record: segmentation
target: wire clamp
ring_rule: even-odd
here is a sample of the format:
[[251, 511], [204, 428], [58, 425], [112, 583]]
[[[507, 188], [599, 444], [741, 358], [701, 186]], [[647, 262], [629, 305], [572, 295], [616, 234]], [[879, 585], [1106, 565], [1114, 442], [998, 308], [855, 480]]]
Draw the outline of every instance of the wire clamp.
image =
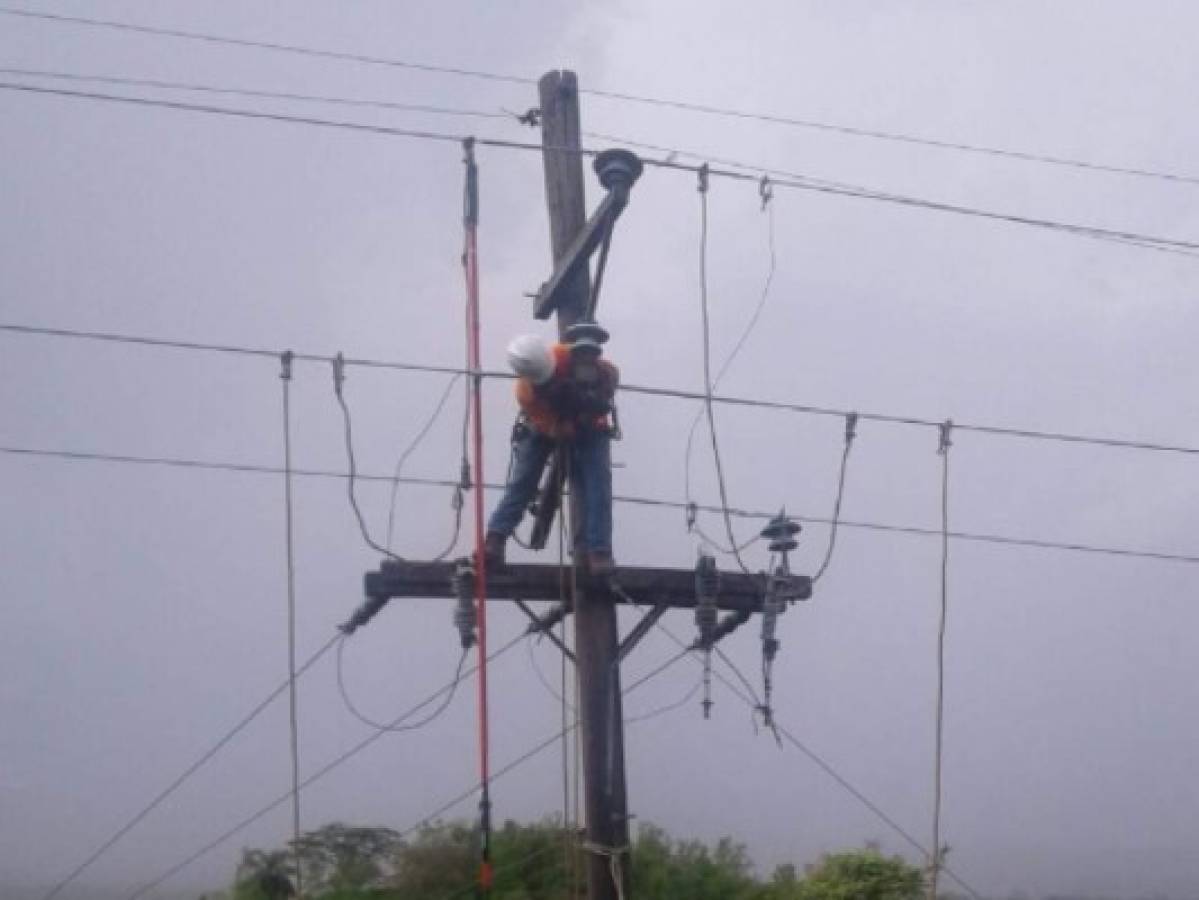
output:
[[333, 379], [335, 392], [338, 397], [342, 396], [345, 377], [345, 359], [343, 353], [339, 351], [332, 361]]
[[857, 412], [851, 412], [846, 415], [845, 428], [845, 442], [847, 446], [853, 442], [857, 435], [857, 427], [859, 416]]
[[292, 377], [294, 354], [292, 350], [285, 350], [280, 355], [281, 368], [280, 377], [283, 381], [290, 381]]
[[949, 449], [952, 445], [951, 433], [954, 426], [952, 419], [948, 419], [938, 426], [939, 430], [939, 439], [938, 454], [943, 455], [947, 454]]
[[759, 195], [761, 202], [761, 210], [765, 211], [768, 205], [773, 198], [773, 185], [768, 176], [764, 174], [759, 183]]
[[708, 163], [704, 162], [697, 170], [698, 183], [697, 188], [699, 193], [704, 194], [708, 193], [710, 169]]

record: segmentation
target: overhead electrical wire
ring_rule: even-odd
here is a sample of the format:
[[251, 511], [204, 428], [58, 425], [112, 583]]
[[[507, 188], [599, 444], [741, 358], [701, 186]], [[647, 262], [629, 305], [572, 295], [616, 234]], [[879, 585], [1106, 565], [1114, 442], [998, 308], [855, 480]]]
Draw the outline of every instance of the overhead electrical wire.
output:
[[[244, 474], [275, 476], [283, 473], [282, 467], [256, 464], [174, 457], [115, 454], [48, 448], [0, 445], [0, 454], [72, 461], [85, 461], [154, 466]], [[1111, 556], [1193, 564], [1199, 563], [1199, 555], [1127, 548], [1077, 542], [1061, 542], [1007, 535], [952, 530], [949, 535], [952, 540], [1047, 550], [1077, 552]], [[842, 518], [838, 527], [925, 537], [940, 537], [940, 529]], [[613, 502], [653, 508], [684, 509], [684, 505], [678, 501], [641, 496], [617, 494]], [[345, 471], [293, 468], [293, 476], [343, 480], [349, 477]], [[403, 483], [433, 487], [453, 487], [455, 482], [443, 479], [404, 476]], [[778, 512], [729, 508], [730, 516], [766, 521]], [[390, 483], [392, 475], [357, 473], [358, 481]], [[794, 519], [804, 523], [832, 525], [832, 518], [792, 515]], [[699, 504], [698, 509], [712, 513], [722, 513], [720, 506]], [[485, 484], [482, 489], [498, 491], [505, 487], [500, 484]]]
[[[125, 900], [138, 900], [208, 853], [288, 801], [292, 795], [289, 790], [220, 834], [189, 855], [177, 862], [128, 896]], [[372, 729], [371, 733], [300, 782], [299, 790], [303, 791], [389, 733], [387, 729]], [[474, 674], [477, 667], [472, 666], [463, 671], [459, 671], [455, 679], [430, 694], [417, 704], [409, 708], [388, 723], [389, 728], [400, 725], [448, 693], [454, 691], [461, 680]], [[521, 632], [505, 644], [491, 653], [489, 659], [493, 661], [520, 643], [525, 635]], [[340, 633], [325, 646], [326, 651], [340, 638]]]
[[[348, 403], [344, 395], [344, 360], [340, 353], [333, 360], [333, 382], [335, 398], [342, 414], [345, 449], [348, 463], [347, 490], [348, 499], [362, 538], [365, 544], [377, 552], [393, 560], [403, 562], [402, 558], [387, 546], [380, 545], [372, 536], [357, 498], [356, 485], [358, 479], [352, 427], [352, 418]], [[457, 528], [455, 528], [454, 540], [445, 552], [449, 553], [457, 539]], [[391, 479], [393, 487], [400, 479], [394, 474]]]
[[[446, 405], [452, 389], [463, 377], [459, 374], [454, 374], [448, 381], [433, 410], [417, 433], [401, 453], [394, 470], [389, 500], [387, 535], [385, 546], [392, 551], [398, 494], [404, 467], [410, 457], [421, 445], [439, 418]], [[461, 525], [463, 502], [462, 493], [470, 484], [462, 485], [462, 474], [453, 496], [453, 507], [455, 511], [453, 531], [450, 542], [446, 548], [433, 559], [437, 561], [445, 558], [452, 552], [458, 541]], [[465, 417], [469, 419], [469, 408]], [[464, 469], [460, 463], [460, 473]]]
[[[0, 322], [0, 332], [24, 335], [137, 345], [186, 351], [224, 353], [277, 360], [281, 350], [226, 344], [206, 343], [105, 332]], [[1199, 446], [1166, 443], [1135, 439], [963, 422], [955, 419], [954, 432], [972, 432], [997, 436], [1199, 456]], [[943, 420], [907, 415], [897, 415], [791, 402], [712, 394], [713, 403], [846, 419], [853, 414], [859, 421], [940, 429]], [[467, 368], [371, 358], [344, 357], [344, 367], [364, 367], [413, 372], [472, 375], [510, 380], [515, 377], [509, 372], [495, 370], [476, 373]], [[622, 383], [621, 392], [698, 401], [706, 400], [706, 393], [670, 388]], [[294, 352], [293, 359], [298, 362], [331, 364], [341, 356]], [[444, 485], [451, 486], [456, 482], [446, 481]]]
[[[1116, 165], [1050, 154], [934, 138], [895, 131], [868, 128], [826, 121], [604, 89], [584, 88], [579, 93], [607, 100], [673, 109], [685, 112], [827, 132], [841, 135], [993, 157], [1009, 160], [1180, 183], [1199, 184], [1199, 177], [1139, 167]], [[535, 85], [538, 81], [533, 78], [466, 68], [417, 62], [271, 41], [246, 39], [236, 37], [12, 7], [1, 7], [0, 13], [9, 16], [124, 31], [152, 36], [191, 40], [213, 44], [287, 53], [325, 59], [374, 65], [516, 85]]]
[[[851, 186], [840, 186], [811, 179], [778, 179], [772, 182], [777, 187], [862, 199], [1049, 230], [1146, 249], [1173, 253], [1183, 251], [1192, 256], [1199, 250], [1199, 242], [1189, 241], [1008, 213]], [[433, 141], [461, 143], [470, 136], [415, 129], [406, 129], [356, 122], [352, 122], [165, 100], [53, 88], [12, 82], [0, 82], [0, 90], [169, 109], [301, 125], [342, 129], [356, 132]], [[578, 153], [584, 156], [594, 156], [599, 152], [589, 148], [546, 147], [540, 144], [487, 137], [472, 138], [478, 146], [543, 153], [547, 150]], [[759, 177], [745, 172], [707, 167], [710, 176], [741, 181], [757, 182]], [[645, 166], [698, 173], [701, 167], [665, 160], [644, 159]]]
[[[768, 269], [756, 306], [711, 383], [709, 393], [715, 390], [757, 326], [769, 298], [777, 267], [774, 212], [767, 181], [764, 177], [760, 186], [762, 210], [767, 216]], [[705, 544], [719, 551], [734, 555], [739, 559], [739, 554], [759, 539], [755, 534], [742, 545], [732, 544], [726, 548], [706, 534], [691, 515], [692, 505], [691, 478], [691, 458], [695, 435], [699, 424], [710, 407], [706, 399], [692, 419], [684, 449], [684, 497], [688, 510], [688, 526], [698, 534]], [[706, 198], [704, 204], [704, 236], [702, 253], [706, 260]], [[706, 264], [701, 275], [703, 282], [702, 289], [706, 311]], [[707, 319], [705, 311], [705, 342], [707, 339]], [[705, 353], [710, 353], [705, 343]]]
[[[392, 111], [423, 112], [470, 117], [513, 119], [515, 114], [430, 105], [396, 103], [374, 99], [278, 92], [181, 82], [33, 69], [0, 68], [0, 72], [18, 76], [163, 89], [268, 98], [349, 106], [382, 108]], [[795, 180], [788, 186], [812, 189], [823, 188], [850, 196], [893, 202], [921, 204], [928, 201], [846, 183], [815, 178], [791, 171], [618, 136], [588, 131], [584, 135], [633, 147], [668, 153], [668, 159], [661, 161], [645, 160], [646, 164], [668, 166], [678, 156], [731, 166], [745, 171], [737, 174], [747, 178], [768, 175]], [[1152, 239], [1146, 240], [1131, 235], [1113, 236], [1104, 238], [1113, 242], [1194, 257], [1199, 255], [1188, 250], [1164, 246]], [[936, 206], [943, 211], [970, 212], [969, 208]], [[528, 148], [505, 141], [504, 146]], [[1049, 224], [1031, 219], [1027, 224]], [[590, 154], [596, 151], [581, 151]]]
[[451, 690], [447, 693], [436, 708], [420, 720], [398, 724], [382, 723], [363, 713], [353, 701], [345, 682], [344, 669], [344, 647], [349, 637], [343, 635], [337, 646], [336, 663], [337, 686], [344, 706], [353, 717], [366, 726], [383, 732], [398, 733], [418, 730], [430, 724], [442, 715], [451, 705], [461, 681], [463, 669], [468, 655], [466, 651], [462, 653], [457, 664]]
[[[291, 797], [289, 791], [240, 821], [170, 867], [128, 896], [124, 900], [139, 900], [187, 867], [285, 803]], [[300, 791], [304, 790], [390, 732], [386, 730], [373, 729], [369, 735], [300, 782]], [[399, 725], [456, 687], [458, 681], [474, 674], [478, 665], [473, 665], [458, 674], [456, 680], [445, 685], [389, 722], [391, 726]], [[448, 801], [408, 828], [398, 833], [401, 839], [410, 835], [451, 809], [478, 793], [480, 785], [476, 782], [470, 788]], [[490, 773], [492, 782], [506, 775], [560, 740], [562, 733], [555, 733], [512, 761]], [[681, 652], [625, 688], [622, 693], [628, 694], [671, 666], [687, 653]], [[489, 654], [488, 661], [493, 662], [525, 639], [525, 633], [521, 632], [502, 646]], [[330, 648], [338, 638], [333, 638], [323, 650]], [[576, 719], [568, 728], [575, 729], [579, 723]], [[285, 683], [277, 693], [286, 689]]]
[[253, 98], [292, 101], [390, 111], [506, 120], [511, 118], [511, 113], [425, 104], [399, 102], [377, 99], [359, 98], [255, 89], [146, 78], [138, 78], [54, 70], [0, 67], [0, 74], [79, 83], [99, 83], [127, 87], [142, 87], [161, 90], [170, 90]]
[[708, 177], [706, 168], [700, 171], [698, 186], [700, 201], [700, 233], [699, 268], [704, 390], [704, 410], [706, 414], [723, 520], [729, 544], [729, 551], [745, 574], [751, 574], [742, 559], [729, 512], [728, 492], [720, 453], [718, 435], [713, 408], [713, 383], [711, 369], [711, 350], [708, 293], [707, 258], [708, 230]]
[[[290, 675], [241, 719], [134, 815], [124, 823], [44, 895], [43, 900], [52, 900], [57, 896], [180, 788], [258, 717], [277, 699], [289, 690], [292, 680]], [[335, 635], [310, 656], [295, 672], [297, 678], [306, 672], [334, 646], [340, 635]]]
[[[798, 738], [774, 716], [773, 721], [777, 734], [786, 742], [799, 751], [883, 823], [923, 856], [928, 857], [928, 851], [922, 843], [840, 772]], [[717, 668], [712, 673], [728, 690], [740, 699], [754, 712], [759, 702], [751, 687], [748, 693]], [[682, 639], [678, 637], [659, 621], [658, 627], [695, 662], [702, 666], [703, 662]], [[981, 895], [947, 866], [941, 868], [976, 900], [982, 900]]]

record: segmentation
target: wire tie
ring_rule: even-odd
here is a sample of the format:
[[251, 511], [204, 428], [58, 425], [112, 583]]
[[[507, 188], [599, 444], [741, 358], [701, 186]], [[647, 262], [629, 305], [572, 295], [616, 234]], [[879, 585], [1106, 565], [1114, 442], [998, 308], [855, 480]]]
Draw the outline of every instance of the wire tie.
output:
[[520, 124], [536, 128], [541, 124], [541, 110], [537, 107], [530, 107], [525, 113], [517, 113], [506, 108], [502, 108], [503, 112], [511, 116]]
[[761, 199], [761, 210], [765, 211], [769, 203], [773, 197], [773, 186], [768, 176], [764, 174], [759, 183], [759, 195]]
[[345, 377], [345, 361], [343, 353], [339, 351], [332, 361], [334, 387], [336, 395], [341, 396]]
[[290, 381], [292, 377], [292, 366], [294, 358], [294, 353], [290, 349], [282, 352], [280, 356], [281, 368], [280, 378], [285, 381]]
[[696, 502], [690, 500], [686, 505], [686, 521], [688, 533], [693, 531], [697, 520], [698, 508]]
[[945, 455], [952, 445], [951, 434], [953, 427], [953, 423], [952, 419], [948, 419], [938, 426], [940, 431], [938, 454]]
[[460, 477], [458, 487], [460, 491], [464, 491], [472, 489], [473, 485], [471, 468], [469, 460], [464, 456], [461, 461]]
[[845, 444], [850, 445], [856, 437], [856, 429], [859, 417], [856, 412], [852, 412], [846, 415], [845, 432]]
[[710, 171], [708, 163], [704, 162], [697, 170], [698, 182], [698, 191], [702, 194], [707, 194], [709, 183], [709, 175]]

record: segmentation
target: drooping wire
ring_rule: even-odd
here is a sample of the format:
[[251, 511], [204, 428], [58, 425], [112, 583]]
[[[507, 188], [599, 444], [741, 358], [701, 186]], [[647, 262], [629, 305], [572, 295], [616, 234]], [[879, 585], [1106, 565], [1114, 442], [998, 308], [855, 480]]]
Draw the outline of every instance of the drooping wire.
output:
[[940, 601], [936, 653], [935, 737], [932, 833], [931, 854], [929, 858], [929, 900], [936, 900], [939, 871], [942, 867], [945, 853], [941, 840], [942, 782], [944, 711], [945, 642], [948, 606], [949, 464], [949, 451], [952, 444], [952, 421], [948, 420], [941, 427], [938, 452], [941, 458], [941, 536]]
[[[529, 664], [538, 681], [555, 702], [564, 708], [569, 708], [571, 712], [575, 712], [574, 708], [567, 699], [563, 690], [553, 687], [537, 660], [535, 652], [535, 645], [537, 641], [537, 634], [530, 633], [526, 641], [526, 647]], [[559, 653], [562, 658], [566, 658], [564, 653]]]
[[812, 578], [813, 583], [817, 582], [826, 572], [832, 560], [835, 547], [840, 518], [847, 471], [847, 466], [853, 442], [856, 437], [856, 428], [858, 417], [856, 413], [850, 413], [846, 418], [844, 445], [841, 458], [835, 499], [831, 519], [827, 549], [823, 560]]
[[[775, 717], [775, 726], [779, 735], [789, 744], [805, 756], [884, 824], [927, 859], [930, 851], [911, 832], [907, 830], [825, 759], [797, 737]], [[758, 701], [752, 691], [748, 694], [730, 678], [718, 669], [712, 673], [728, 690], [744, 702], [752, 711], [756, 711]], [[702, 661], [687, 645], [662, 623], [658, 623], [659, 629], [681, 648], [681, 655], [689, 655], [697, 664], [702, 665]], [[956, 882], [975, 900], [984, 900], [983, 896], [948, 866], [942, 866], [942, 870]]]
[[335, 396], [342, 413], [344, 429], [344, 439], [348, 463], [347, 491], [350, 505], [357, 521], [362, 538], [366, 544], [377, 552], [391, 559], [403, 562], [402, 558], [392, 551], [376, 542], [371, 536], [356, 495], [357, 468], [353, 442], [351, 413], [344, 395], [345, 359], [339, 352], [333, 360], [333, 380]]
[[[455, 386], [462, 378], [461, 374], [455, 374], [448, 381], [433, 410], [417, 434], [402, 452], [395, 466], [389, 500], [389, 507], [386, 546], [390, 551], [393, 547], [393, 541], [398, 492], [404, 467], [410, 457], [425, 439], [445, 408], [451, 392]], [[464, 476], [469, 474], [468, 469], [459, 463], [460, 480], [454, 489], [452, 504], [456, 516], [450, 542], [446, 549], [435, 557], [435, 561], [439, 561], [447, 557], [456, 545], [460, 534], [462, 510], [464, 503], [463, 492], [470, 484], [463, 485]], [[469, 405], [465, 416], [469, 418]]]
[[[81, 874], [104, 855], [173, 794], [209, 761], [213, 758], [276, 700], [288, 690], [293, 681], [290, 676], [274, 689], [147, 804], [119, 828], [94, 851], [77, 865], [44, 895], [43, 900], [53, 900]], [[338, 638], [336, 634], [307, 659], [296, 671], [297, 678], [305, 673], [332, 648]]]
[[463, 671], [469, 651], [463, 651], [456, 666], [454, 677], [450, 683], [451, 688], [437, 707], [425, 717], [415, 722], [400, 724], [383, 723], [373, 719], [361, 712], [351, 698], [344, 677], [343, 653], [347, 637], [343, 635], [338, 644], [336, 656], [337, 687], [344, 705], [353, 717], [365, 725], [378, 731], [396, 733], [419, 730], [436, 720], [451, 704], [462, 679]]
[[[292, 794], [289, 790], [244, 818], [127, 896], [124, 900], [139, 900], [194, 862], [287, 802]], [[392, 731], [373, 729], [370, 734], [301, 781], [298, 790], [303, 791]], [[390, 721], [389, 726], [400, 725], [455, 688], [455, 681], [444, 685]], [[525, 637], [522, 631], [488, 656], [488, 661], [493, 661], [517, 646]], [[337, 642], [342, 635], [338, 634], [328, 642], [318, 655], [323, 654]], [[476, 664], [460, 674], [460, 679], [474, 674], [477, 670]], [[276, 696], [286, 690], [286, 682], [276, 691]]]
[[632, 724], [651, 720], [678, 709], [689, 703], [704, 686], [704, 681], [702, 677], [694, 683], [687, 692], [678, 699], [670, 703], [625, 718], [625, 724]]
[[287, 641], [289, 684], [289, 719], [292, 790], [293, 855], [295, 895], [299, 900], [303, 900], [303, 876], [299, 853], [301, 830], [301, 815], [298, 786], [299, 782], [299, 740], [298, 707], [296, 684], [296, 611], [292, 460], [290, 396], [293, 356], [290, 350], [281, 354], [282, 418], [284, 461], [286, 586], [287, 604]]
[[[769, 254], [769, 262], [767, 272], [757, 304], [734, 346], [726, 357], [711, 384], [710, 391], [715, 391], [755, 329], [769, 298], [777, 267], [774, 206], [771, 202], [773, 194], [769, 181], [764, 175], [758, 189], [763, 212], [767, 214], [767, 238]], [[758, 536], [754, 535], [741, 545], [726, 547], [709, 537], [698, 524], [692, 503], [691, 480], [691, 459], [695, 433], [707, 407], [705, 402], [697, 411], [689, 428], [684, 457], [684, 490], [688, 513], [687, 520], [689, 530], [694, 530], [705, 544], [722, 553], [737, 555], [758, 540]]]
[[747, 574], [751, 574], [741, 558], [729, 511], [728, 497], [720, 451], [713, 407], [713, 385], [711, 371], [710, 329], [708, 303], [707, 256], [708, 230], [708, 171], [706, 165], [700, 168], [698, 191], [701, 200], [700, 265], [700, 296], [703, 339], [704, 407], [707, 417], [724, 523], [731, 552], [742, 571]]

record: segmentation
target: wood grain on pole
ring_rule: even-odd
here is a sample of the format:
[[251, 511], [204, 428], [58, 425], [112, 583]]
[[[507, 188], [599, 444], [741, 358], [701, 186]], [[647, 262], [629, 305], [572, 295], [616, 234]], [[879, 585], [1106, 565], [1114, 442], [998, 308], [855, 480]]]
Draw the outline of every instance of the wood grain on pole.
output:
[[[616, 884], [610, 859], [601, 851], [614, 850], [622, 854], [629, 845], [622, 711], [618, 654], [619, 637], [615, 604], [606, 593], [602, 595], [580, 588], [575, 598], [575, 649], [580, 692], [581, 737], [585, 787], [586, 834], [588, 843], [602, 852], [587, 852], [587, 879], [589, 900], [630, 899], [628, 855], [622, 857], [620, 871], [623, 885]], [[582, 157], [576, 150], [581, 144], [577, 77], [574, 73], [554, 71], [540, 78], [539, 86], [546, 193], [554, 264], [564, 254], [587, 221]], [[563, 285], [557, 313], [559, 332], [585, 317], [590, 293], [590, 268], [581, 266]], [[582, 518], [577, 485], [572, 485], [570, 511], [573, 536], [581, 534]]]

